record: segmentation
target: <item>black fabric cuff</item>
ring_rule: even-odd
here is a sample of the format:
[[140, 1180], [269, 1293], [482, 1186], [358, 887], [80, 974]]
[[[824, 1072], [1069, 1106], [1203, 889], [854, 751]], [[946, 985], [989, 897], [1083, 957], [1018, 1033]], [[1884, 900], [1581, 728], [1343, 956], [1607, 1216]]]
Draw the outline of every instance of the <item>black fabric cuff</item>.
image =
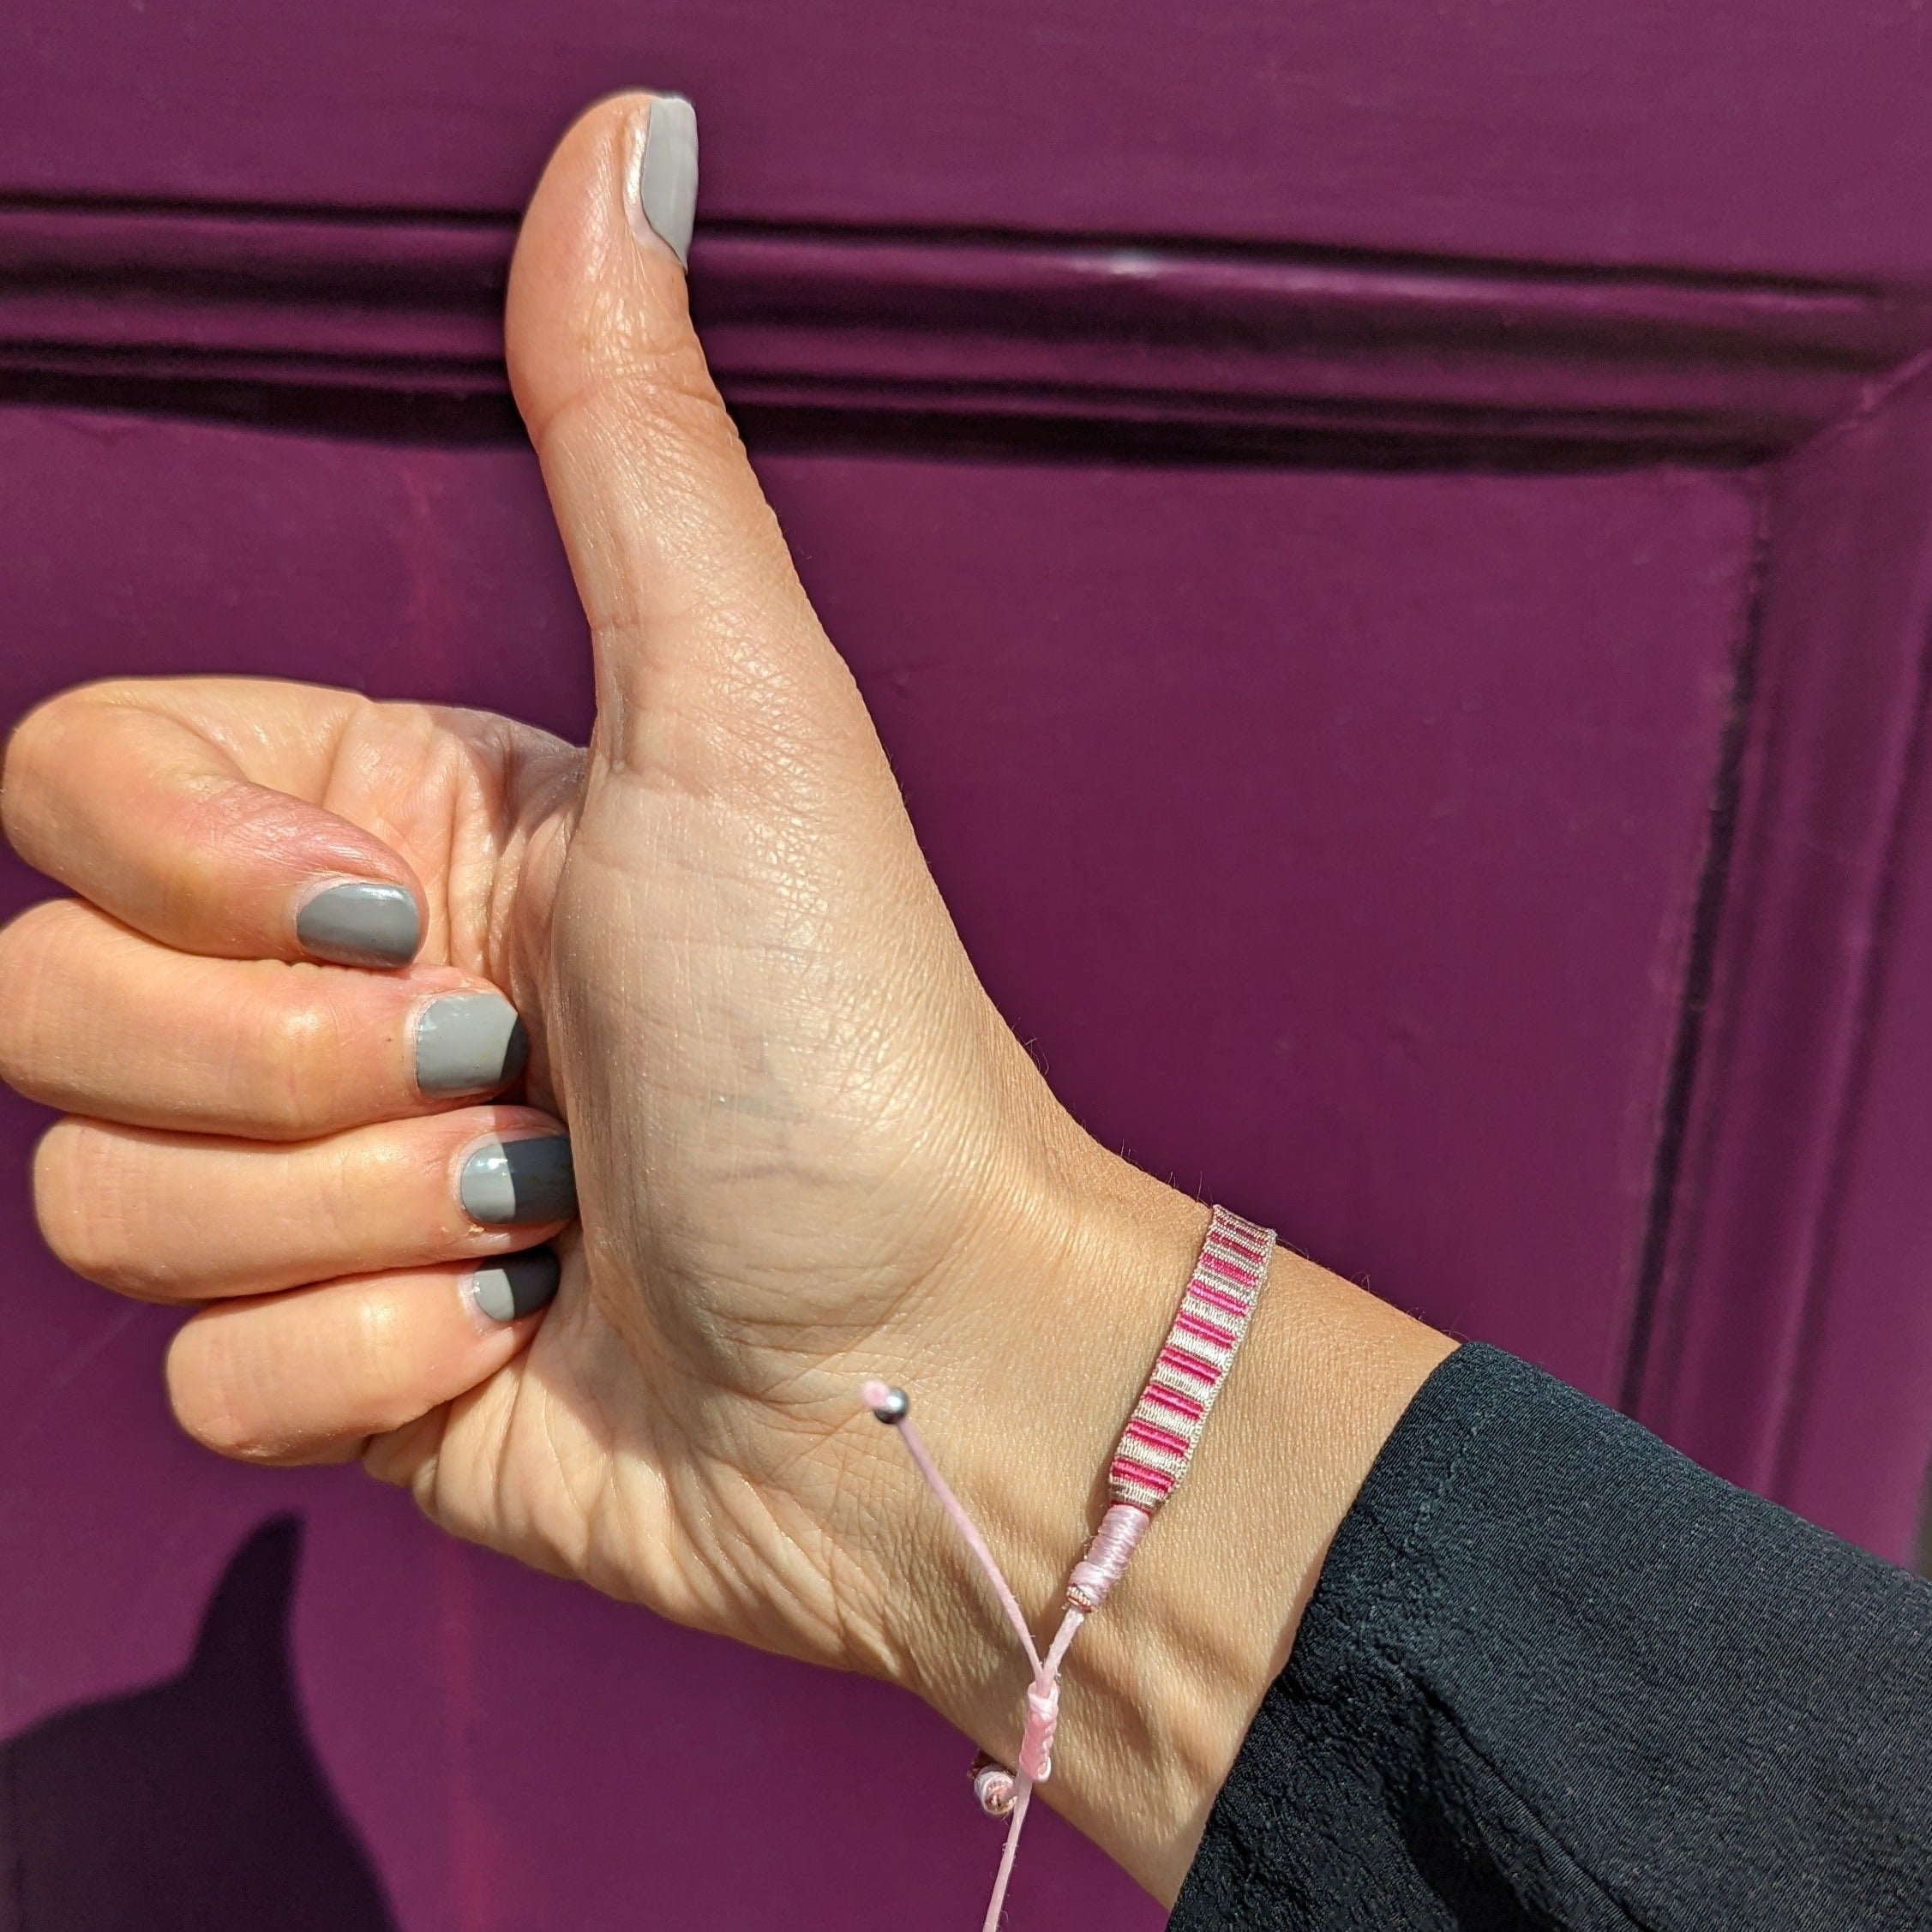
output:
[[1170, 1922], [1175, 1932], [1219, 1929], [1623, 1928], [1851, 1932], [1932, 1923], [1932, 1588], [1701, 1471], [1631, 1422], [1498, 1350], [1469, 1344], [1437, 1370], [1390, 1437], [1332, 1546], [1287, 1667], [1263, 1698]]

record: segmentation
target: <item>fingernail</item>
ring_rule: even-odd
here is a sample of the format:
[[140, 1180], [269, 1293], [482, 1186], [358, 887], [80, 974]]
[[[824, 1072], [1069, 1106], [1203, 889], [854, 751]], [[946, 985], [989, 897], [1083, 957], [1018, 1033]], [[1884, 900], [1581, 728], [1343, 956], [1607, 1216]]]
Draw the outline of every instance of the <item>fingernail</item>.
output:
[[470, 1155], [461, 1168], [459, 1191], [463, 1208], [472, 1221], [482, 1226], [533, 1225], [572, 1219], [577, 1209], [571, 1145], [566, 1136], [547, 1136], [486, 1143]]
[[693, 225], [698, 181], [698, 138], [694, 108], [690, 101], [677, 94], [654, 97], [648, 111], [644, 152], [639, 171], [638, 202], [645, 221], [675, 255], [681, 267], [686, 267]]
[[512, 1005], [497, 994], [454, 994], [434, 1000], [423, 1008], [416, 1024], [414, 1047], [416, 1080], [424, 1095], [491, 1092], [508, 1083], [521, 1071], [527, 1057], [527, 1035]]
[[413, 895], [393, 884], [347, 883], [322, 889], [298, 909], [296, 923], [297, 942], [310, 958], [320, 962], [374, 969], [397, 969], [411, 963], [421, 940], [421, 921]]
[[479, 1268], [465, 1279], [465, 1290], [467, 1299], [481, 1314], [494, 1323], [506, 1323], [541, 1310], [555, 1298], [561, 1274], [560, 1263], [549, 1247], [539, 1247]]

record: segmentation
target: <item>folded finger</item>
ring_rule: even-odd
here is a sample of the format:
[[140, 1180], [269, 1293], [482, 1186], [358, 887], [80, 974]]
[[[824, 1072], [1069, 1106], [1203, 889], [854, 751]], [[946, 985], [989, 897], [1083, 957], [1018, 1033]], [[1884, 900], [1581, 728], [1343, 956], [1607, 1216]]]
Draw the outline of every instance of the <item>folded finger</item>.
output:
[[507, 1365], [527, 1341], [556, 1289], [560, 1265], [549, 1248], [540, 1248], [477, 1264], [348, 1278], [279, 1294], [217, 1303], [200, 1312], [177, 1332], [166, 1359], [167, 1388], [177, 1419], [190, 1436], [219, 1453], [255, 1462], [288, 1463], [344, 1460], [371, 1437], [396, 1430], [464, 1394]]
[[85, 1119], [64, 1119], [42, 1138], [33, 1165], [35, 1210], [43, 1235], [60, 1261], [81, 1277], [140, 1299], [189, 1302], [266, 1293], [356, 1273], [414, 1268], [502, 1254], [549, 1239], [575, 1215], [570, 1144], [555, 1118], [530, 1108], [496, 1106], [368, 1126], [293, 1145], [163, 1133]]
[[[316, 960], [363, 967], [400, 968], [414, 957], [423, 933], [423, 892], [410, 865], [382, 839], [318, 803], [345, 733], [368, 701], [351, 693], [261, 681], [209, 679], [94, 685], [63, 693], [27, 714], [8, 742], [0, 813], [7, 837], [25, 860], [146, 934], [183, 950], [221, 957]], [[267, 768], [272, 783], [244, 770], [244, 753]], [[229, 730], [236, 710], [247, 719], [244, 729]]]
[[57, 901], [32, 909], [0, 933], [0, 1077], [28, 1097], [61, 1110], [134, 1125], [276, 1141], [307, 1139], [376, 1120], [432, 1112], [501, 1089], [520, 1073], [527, 1047], [514, 1011], [495, 989], [451, 968], [418, 968], [382, 976], [307, 964], [207, 958], [158, 945], [80, 901]]

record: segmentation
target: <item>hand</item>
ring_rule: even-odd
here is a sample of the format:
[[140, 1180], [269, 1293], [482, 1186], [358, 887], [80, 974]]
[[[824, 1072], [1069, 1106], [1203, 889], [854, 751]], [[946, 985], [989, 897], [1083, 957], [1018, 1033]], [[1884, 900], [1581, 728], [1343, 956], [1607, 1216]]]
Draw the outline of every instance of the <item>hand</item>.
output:
[[[73, 1113], [41, 1150], [38, 1195], [49, 1237], [79, 1270], [128, 1292], [210, 1305], [180, 1332], [168, 1373], [181, 1422], [215, 1449], [279, 1461], [359, 1454], [457, 1530], [703, 1625], [825, 1659], [864, 1657], [862, 1581], [816, 1558], [847, 1468], [852, 1386], [874, 1366], [929, 1382], [933, 1306], [960, 1304], [996, 1226], [1043, 1212], [1061, 1119], [975, 984], [933, 890], [855, 686], [814, 621], [688, 327], [680, 264], [626, 207], [645, 119], [636, 101], [600, 108], [567, 139], [532, 207], [517, 258], [508, 321], [512, 375], [555, 498], [597, 642], [599, 714], [587, 754], [505, 720], [255, 681], [201, 681], [88, 688], [54, 702], [20, 728], [6, 765], [5, 826], [23, 855], [81, 894], [18, 921], [0, 951], [0, 1065], [21, 1089]], [[484, 1233], [464, 1213], [452, 1173], [479, 1141], [556, 1131], [572, 1124], [584, 1228], [548, 1318], [479, 1322], [457, 1290], [469, 1263], [558, 1233], [554, 1222]], [[438, 999], [501, 988], [529, 1028], [528, 1109], [473, 1104], [504, 1083], [500, 1016], [459, 1101], [414, 1079], [417, 1023]], [[415, 964], [393, 975], [302, 963], [316, 889], [347, 879], [402, 889], [421, 913]]]
[[[0, 1074], [67, 1113], [36, 1159], [37, 1209], [52, 1245], [78, 1271], [125, 1293], [201, 1305], [170, 1350], [169, 1390], [183, 1425], [216, 1449], [268, 1461], [360, 1458], [448, 1528], [695, 1625], [910, 1684], [987, 1742], [1010, 1749], [1017, 1676], [957, 1551], [854, 1391], [869, 1373], [908, 1385], [951, 1474], [1043, 1605], [1090, 1528], [1094, 1479], [1165, 1325], [1205, 1215], [1096, 1148], [1063, 1113], [977, 984], [933, 885], [855, 685], [810, 610], [690, 330], [681, 266], [635, 206], [646, 104], [635, 96], [595, 108], [564, 140], [531, 205], [513, 267], [507, 322], [510, 368], [592, 628], [598, 705], [587, 752], [503, 719], [269, 682], [212, 680], [90, 687], [33, 713], [9, 747], [0, 813], [21, 854], [81, 896], [33, 909], [0, 936]], [[1377, 1381], [1307, 1475], [1307, 1443], [1282, 1426], [1299, 1527], [1213, 1613], [1240, 1629], [1216, 1643], [1146, 1557], [1147, 1642], [1167, 1617], [1181, 1704], [1139, 1795], [1100, 1789], [1105, 1731], [1080, 1747], [1075, 1700], [1053, 1796], [1159, 1888], [1171, 1889], [1333, 1524], [1438, 1340], [1305, 1269], [1313, 1319], [1252, 1341], [1269, 1403], [1335, 1370], [1323, 1323], [1366, 1324]], [[341, 911], [387, 915], [410, 963], [384, 973], [346, 964]], [[546, 1191], [514, 1183], [568, 1124], [581, 1232], [552, 1161]], [[1096, 1703], [1139, 1667], [1092, 1646]], [[528, 1028], [522, 1100], [516, 1047], [500, 992]], [[540, 1258], [552, 1238], [563, 1262], [554, 1304]], [[1362, 1381], [1360, 1336], [1335, 1341]]]

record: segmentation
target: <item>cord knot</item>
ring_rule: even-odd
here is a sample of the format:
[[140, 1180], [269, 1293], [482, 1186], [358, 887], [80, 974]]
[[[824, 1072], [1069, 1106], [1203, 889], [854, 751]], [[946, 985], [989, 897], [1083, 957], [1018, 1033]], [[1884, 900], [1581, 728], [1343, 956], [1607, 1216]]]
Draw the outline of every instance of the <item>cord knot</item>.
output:
[[1027, 1716], [1018, 1761], [1019, 1771], [1036, 1785], [1046, 1782], [1051, 1775], [1051, 1754], [1057, 1729], [1059, 1687], [1057, 1677], [1043, 1683], [1036, 1679], [1026, 1693]]

